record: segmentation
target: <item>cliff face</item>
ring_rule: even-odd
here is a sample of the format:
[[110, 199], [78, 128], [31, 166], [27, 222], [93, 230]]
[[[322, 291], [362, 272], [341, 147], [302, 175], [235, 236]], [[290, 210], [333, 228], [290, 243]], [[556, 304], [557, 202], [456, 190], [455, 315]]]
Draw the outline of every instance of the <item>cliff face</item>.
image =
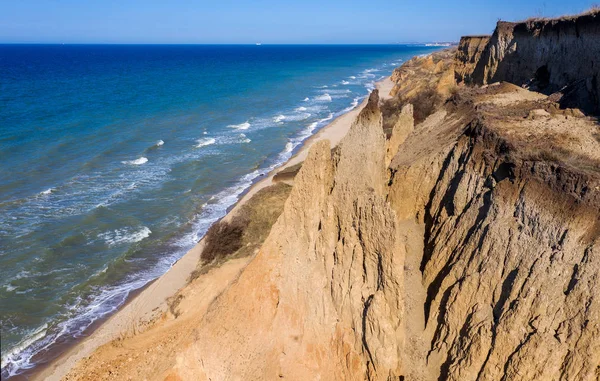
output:
[[[425, 337], [427, 365], [439, 379], [543, 380], [596, 380], [600, 375], [600, 308], [597, 290], [600, 272], [599, 245], [600, 183], [598, 173], [598, 142], [593, 139], [595, 124], [576, 119], [569, 124], [573, 131], [566, 136], [559, 116], [548, 115], [536, 122], [523, 117], [529, 113], [515, 105], [506, 110], [504, 96], [526, 91], [506, 86], [493, 96], [494, 104], [489, 104], [490, 93], [475, 98], [475, 107], [486, 111], [474, 112], [462, 131], [463, 122], [454, 122], [455, 115], [441, 113], [429, 132], [426, 125], [416, 128], [438, 143], [437, 147], [417, 134], [410, 136], [392, 164], [395, 172], [389, 198], [399, 218], [415, 217], [424, 224], [424, 248], [421, 263], [425, 328], [419, 336]], [[577, 142], [590, 141], [586, 151], [564, 144], [580, 133]], [[553, 156], [549, 147], [560, 147], [565, 151]], [[563, 163], [572, 160], [572, 166]]]
[[119, 354], [88, 359], [69, 379], [110, 379], [110, 369], [119, 369], [121, 378], [168, 380], [308, 379], [343, 380], [600, 380], [600, 139], [598, 123], [577, 110], [560, 108], [554, 98], [507, 83], [496, 83], [483, 87], [456, 87], [446, 81], [454, 76], [457, 62], [468, 62], [479, 53], [465, 39], [459, 59], [447, 51], [409, 61], [395, 72], [395, 98], [382, 104], [375, 91], [346, 136], [333, 151], [326, 140], [315, 144], [293, 180], [294, 185], [280, 216], [258, 253], [245, 263], [231, 261], [212, 271], [230, 274], [227, 281], [201, 276], [183, 291], [178, 315], [167, 318], [164, 327], [118, 343]]
[[[600, 43], [600, 12], [596, 11], [579, 17], [569, 17], [552, 20], [535, 20], [517, 23], [499, 22], [471, 76], [463, 76], [466, 83], [484, 84], [505, 81], [520, 85], [526, 85], [549, 94], [560, 90], [567, 86], [564, 102], [570, 107], [577, 106], [590, 113], [598, 113], [600, 109]], [[462, 70], [458, 70], [457, 78], [461, 77]]]
[[476, 66], [485, 50], [490, 39], [490, 36], [463, 36], [459, 43], [456, 55], [456, 62], [455, 77], [457, 82], [462, 82], [466, 84], [473, 84], [474, 80], [472, 76]]
[[175, 379], [288, 379], [451, 380], [478, 379], [501, 380], [532, 379], [596, 380], [600, 375], [600, 248], [598, 244], [600, 237], [600, 145], [594, 136], [598, 125], [583, 117], [571, 117], [543, 96], [511, 85], [495, 85], [483, 90], [465, 90], [415, 128], [408, 107], [402, 109], [388, 141], [384, 137], [376, 93], [338, 148], [331, 153], [326, 141], [314, 147], [296, 178], [294, 189], [264, 246], [232, 286], [215, 301], [197, 329], [195, 342], [181, 353], [169, 376]]
[[403, 342], [403, 251], [394, 213], [385, 199], [386, 172], [385, 165], [386, 142], [383, 134], [381, 113], [377, 105], [378, 99], [375, 92], [350, 131], [332, 155], [327, 141], [316, 143], [295, 179], [295, 185], [281, 216], [257, 257], [251, 262], [234, 285], [215, 302], [199, 329], [197, 342], [184, 352], [172, 375], [188, 379], [270, 379], [277, 378], [306, 379], [356, 379], [369, 375], [375, 380], [402, 375], [401, 361]]

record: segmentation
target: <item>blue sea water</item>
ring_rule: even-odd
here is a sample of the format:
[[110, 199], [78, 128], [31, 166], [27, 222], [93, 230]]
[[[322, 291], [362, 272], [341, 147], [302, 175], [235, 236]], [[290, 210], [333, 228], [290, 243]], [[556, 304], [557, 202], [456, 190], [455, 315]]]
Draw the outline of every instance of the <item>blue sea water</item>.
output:
[[301, 142], [330, 121], [358, 104], [381, 78], [412, 56], [430, 52], [436, 48], [400, 45], [227, 46], [175, 45], [0, 45], [0, 306], [2, 379], [34, 366], [36, 359], [55, 344], [83, 336], [93, 322], [115, 311], [132, 291], [161, 275], [200, 239], [212, 222], [220, 218], [252, 182], [289, 158]]

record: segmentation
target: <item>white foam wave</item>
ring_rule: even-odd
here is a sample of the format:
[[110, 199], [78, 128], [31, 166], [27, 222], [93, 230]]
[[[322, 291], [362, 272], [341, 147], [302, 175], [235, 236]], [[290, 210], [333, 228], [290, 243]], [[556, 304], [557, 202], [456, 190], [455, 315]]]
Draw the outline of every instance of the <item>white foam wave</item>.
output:
[[305, 111], [308, 109], [305, 107], [299, 107], [294, 110], [297, 112]]
[[[40, 327], [28, 335], [20, 342], [12, 348], [7, 351], [1, 358], [1, 368], [4, 369], [9, 363], [9, 362], [15, 365], [17, 369], [21, 367], [23, 361], [19, 358], [19, 354], [24, 350], [30, 346], [35, 342], [43, 338], [46, 334], [48, 326], [49, 325], [45, 324]], [[9, 377], [13, 375], [9, 373]]]
[[52, 193], [53, 192], [53, 188], [50, 188], [48, 189], [41, 192], [40, 191], [40, 195], [48, 195]]
[[287, 142], [285, 146], [284, 152], [287, 153], [292, 152], [294, 148], [294, 147], [293, 143], [289, 142]]
[[200, 148], [206, 146], [211, 145], [216, 143], [216, 140], [213, 138], [203, 138], [196, 140], [197, 145], [196, 143], [195, 147], [197, 148]]
[[338, 96], [339, 98], [339, 95], [344, 95], [352, 93], [353, 92], [349, 89], [337, 89], [333, 90], [329, 90], [325, 93], [328, 94], [333, 97]]
[[123, 164], [132, 165], [142, 165], [148, 162], [148, 159], [145, 157], [140, 157], [140, 158], [133, 160], [126, 161], [122, 161]]
[[351, 83], [350, 82], [345, 80], [341, 81], [342, 86], [343, 85], [347, 85]]
[[345, 113], [348, 112], [352, 110], [356, 107], [357, 107], [360, 99], [360, 97], [355, 97], [357, 98], [354, 98], [350, 106], [346, 108], [341, 112]]
[[279, 123], [283, 122], [286, 118], [286, 116], [281, 114], [277, 116], [273, 118], [273, 119], [275, 123]]
[[240, 124], [234, 125], [229, 125], [226, 127], [231, 128], [242, 130], [245, 130], [249, 128], [251, 125], [249, 122], [250, 121], [246, 121], [246, 122]]
[[158, 140], [155, 145], [156, 147], [160, 147], [160, 146], [164, 145], [164, 141], [162, 140]]
[[251, 139], [247, 138], [248, 137], [244, 134], [242, 133], [239, 135], [240, 139], [240, 143], [250, 143], [251, 141]]
[[355, 79], [358, 77], [354, 76], [350, 76], [349, 78], [351, 79]]
[[310, 99], [311, 98], [307, 97], [303, 100], [306, 102], [310, 100]]
[[311, 115], [310, 113], [302, 112], [304, 113], [299, 113], [295, 115], [291, 115], [286, 117], [286, 120], [291, 121], [301, 121], [309, 118]]
[[319, 120], [319, 123], [322, 123], [330, 120], [333, 119], [333, 115], [334, 115], [333, 113], [329, 113], [328, 116]]
[[315, 100], [323, 102], [331, 102], [332, 100], [330, 94], [326, 93], [325, 94], [315, 97]]
[[98, 237], [102, 239], [110, 246], [112, 246], [127, 243], [134, 243], [139, 242], [144, 239], [150, 236], [152, 232], [149, 228], [143, 226], [140, 228], [134, 229], [130, 228], [126, 228], [118, 229], [111, 231], [99, 234]]

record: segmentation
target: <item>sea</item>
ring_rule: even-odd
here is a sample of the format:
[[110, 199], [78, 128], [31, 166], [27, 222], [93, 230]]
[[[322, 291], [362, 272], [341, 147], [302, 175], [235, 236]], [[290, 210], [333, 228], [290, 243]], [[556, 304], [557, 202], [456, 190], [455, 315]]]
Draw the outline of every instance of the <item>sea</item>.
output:
[[60, 345], [87, 336], [93, 324], [117, 311], [133, 292], [160, 276], [200, 240], [211, 224], [223, 216], [253, 182], [290, 158], [303, 141], [338, 116], [357, 106], [383, 77], [410, 58], [440, 48], [421, 45], [0, 45], [0, 310], [2, 379], [16, 376], [40, 364]]

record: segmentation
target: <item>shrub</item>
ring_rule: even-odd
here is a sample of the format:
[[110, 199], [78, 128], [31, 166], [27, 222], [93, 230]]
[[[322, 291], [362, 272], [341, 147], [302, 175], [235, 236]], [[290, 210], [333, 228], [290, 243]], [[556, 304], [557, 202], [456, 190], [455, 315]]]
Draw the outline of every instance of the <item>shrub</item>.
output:
[[442, 98], [438, 92], [431, 88], [420, 92], [409, 102], [413, 104], [415, 124], [418, 124], [422, 122], [429, 116], [435, 112], [437, 107], [443, 102]]
[[221, 259], [233, 253], [234, 253], [242, 247], [242, 237], [249, 222], [244, 218], [235, 218], [230, 222], [220, 221], [212, 225], [206, 233], [205, 245], [201, 255], [201, 260], [205, 263], [211, 262], [217, 259]]

